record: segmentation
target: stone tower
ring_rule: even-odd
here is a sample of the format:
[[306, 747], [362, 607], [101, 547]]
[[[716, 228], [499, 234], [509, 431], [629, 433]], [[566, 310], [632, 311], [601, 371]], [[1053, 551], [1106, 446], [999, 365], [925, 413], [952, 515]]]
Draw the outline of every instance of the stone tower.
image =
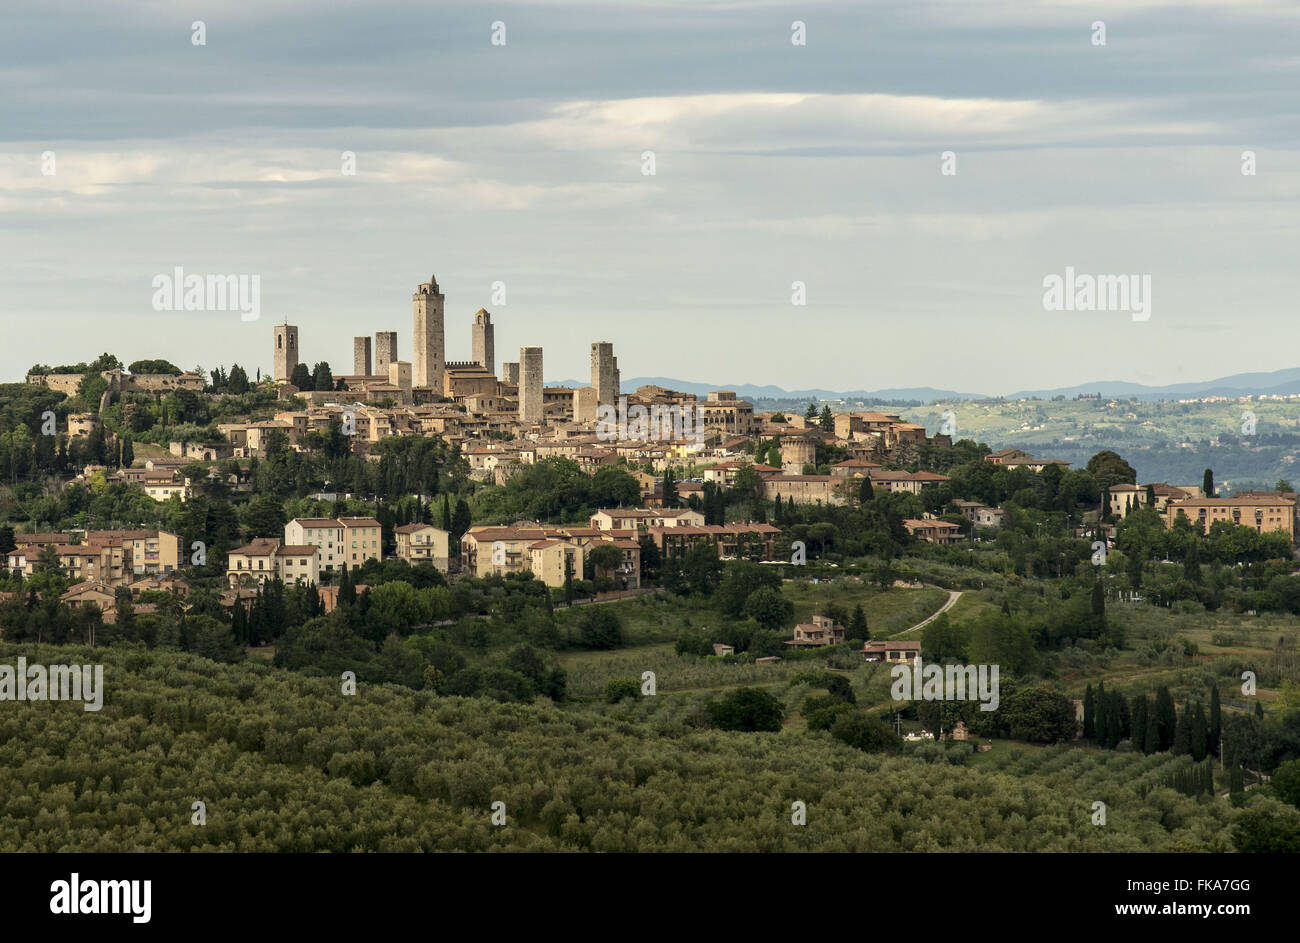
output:
[[520, 351], [519, 416], [521, 423], [540, 423], [543, 419], [543, 349], [539, 347], [522, 347]]
[[472, 359], [476, 362], [495, 375], [494, 340], [494, 330], [491, 320], [491, 314], [481, 307], [476, 313], [472, 333]]
[[596, 390], [597, 402], [601, 405], [615, 405], [618, 393], [614, 383], [615, 371], [612, 342], [598, 342], [591, 345], [591, 386]]
[[418, 388], [431, 388], [440, 396], [444, 386], [445, 361], [444, 295], [440, 291], [435, 277], [431, 276], [430, 281], [419, 285], [413, 296], [414, 333], [412, 362], [413, 366], [413, 385]]
[[375, 367], [376, 375], [387, 375], [389, 365], [399, 359], [397, 345], [397, 332], [377, 332], [375, 336]]
[[815, 442], [811, 439], [800, 436], [788, 436], [780, 438], [780, 449], [782, 461], [782, 475], [798, 475], [803, 473], [804, 466], [815, 464]]
[[501, 381], [518, 387], [520, 375], [520, 364], [517, 362], [503, 362]]
[[371, 376], [372, 358], [372, 342], [369, 336], [354, 337], [353, 375]]
[[274, 379], [288, 381], [299, 362], [298, 327], [293, 325], [283, 324], [274, 327]]

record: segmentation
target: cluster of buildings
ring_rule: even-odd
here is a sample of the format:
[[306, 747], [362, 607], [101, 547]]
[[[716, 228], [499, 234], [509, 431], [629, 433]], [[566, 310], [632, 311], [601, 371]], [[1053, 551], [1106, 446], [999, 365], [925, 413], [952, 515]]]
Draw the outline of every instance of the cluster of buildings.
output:
[[[784, 643], [792, 649], [799, 649], [831, 646], [845, 642], [846, 631], [844, 626], [825, 615], [813, 615], [811, 622], [797, 624], [793, 631], [793, 637]], [[894, 640], [866, 641], [860, 652], [864, 661], [897, 664], [911, 664], [921, 653], [921, 642], [896, 639]]]
[[188, 595], [188, 586], [178, 575], [184, 553], [178, 535], [160, 530], [76, 530], [65, 532], [14, 534], [15, 547], [5, 557], [7, 572], [20, 574], [26, 579], [32, 577], [42, 558], [54, 560], [74, 585], [59, 598], [73, 609], [93, 603], [102, 610], [105, 622], [115, 622], [117, 590], [125, 586], [134, 599], [147, 590], [169, 591], [183, 598]]
[[15, 548], [7, 554], [6, 565], [10, 573], [20, 573], [25, 579], [31, 577], [43, 554], [53, 553], [64, 573], [73, 581], [98, 581], [112, 587], [127, 585], [136, 580], [175, 573], [182, 564], [182, 550], [178, 535], [160, 530], [77, 530], [79, 531], [14, 534]]

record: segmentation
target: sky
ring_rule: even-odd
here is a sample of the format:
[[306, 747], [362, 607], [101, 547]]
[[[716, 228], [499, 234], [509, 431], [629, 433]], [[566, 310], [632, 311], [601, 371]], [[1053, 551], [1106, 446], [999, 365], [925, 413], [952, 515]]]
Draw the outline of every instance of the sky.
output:
[[[401, 358], [411, 358], [411, 292], [434, 274], [447, 298], [447, 359], [470, 360], [470, 323], [480, 306], [494, 313], [498, 364], [525, 346], [543, 346], [547, 380], [587, 377], [591, 341], [612, 340], [622, 375], [843, 390], [929, 386], [987, 395], [1110, 379], [1160, 385], [1299, 366], [1300, 5], [1290, 2], [928, 2], [409, 3], [198, 0], [111, 3], [6, 0], [0, 22], [0, 381], [18, 381], [32, 364], [165, 357], [180, 366], [270, 368], [274, 323], [298, 324], [303, 360], [351, 373], [352, 336], [395, 329]], [[155, 311], [153, 279], [180, 266], [186, 273], [259, 276], [261, 317], [245, 322], [237, 311]], [[1045, 310], [1045, 278], [1075, 273], [1150, 276], [1150, 312]], [[1254, 151], [1256, 174], [1243, 175], [1243, 151]], [[792, 44], [794, 21], [803, 22], [806, 45]], [[956, 174], [942, 174], [944, 151], [954, 154]], [[355, 174], [343, 173], [343, 151], [355, 154]]]

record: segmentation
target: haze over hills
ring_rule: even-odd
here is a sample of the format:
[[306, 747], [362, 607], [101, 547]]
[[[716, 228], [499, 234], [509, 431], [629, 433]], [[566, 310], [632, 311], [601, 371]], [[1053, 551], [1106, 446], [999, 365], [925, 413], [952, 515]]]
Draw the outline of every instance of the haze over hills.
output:
[[[820, 389], [787, 390], [775, 385], [719, 383], [703, 383], [668, 377], [637, 377], [624, 380], [621, 385], [622, 392], [633, 392], [640, 386], [650, 384], [699, 395], [720, 389], [733, 390], [740, 398], [781, 400], [826, 400], [849, 399], [910, 400], [929, 402], [945, 400], [1016, 399], [1050, 399], [1057, 396], [1072, 398], [1081, 395], [1098, 394], [1109, 397], [1131, 397], [1147, 401], [1219, 396], [1272, 395], [1300, 394], [1300, 367], [1269, 372], [1244, 373], [1203, 381], [1154, 386], [1122, 381], [1099, 381], [1052, 389], [1022, 390], [1004, 394], [971, 393], [925, 387], [839, 391]], [[571, 380], [548, 381], [548, 385], [587, 386], [587, 381]]]

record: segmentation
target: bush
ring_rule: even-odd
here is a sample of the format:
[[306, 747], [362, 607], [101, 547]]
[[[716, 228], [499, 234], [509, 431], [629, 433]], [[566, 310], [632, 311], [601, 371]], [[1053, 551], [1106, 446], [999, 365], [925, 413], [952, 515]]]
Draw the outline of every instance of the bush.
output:
[[901, 740], [895, 731], [882, 721], [862, 713], [855, 713], [841, 715], [831, 728], [832, 735], [842, 742], [865, 752], [898, 753], [901, 749]]
[[780, 731], [784, 716], [784, 709], [776, 698], [759, 688], [738, 688], [729, 692], [720, 699], [710, 702], [707, 708], [715, 726], [723, 730], [746, 731]]
[[617, 614], [608, 607], [598, 605], [585, 610], [579, 620], [579, 636], [584, 647], [595, 649], [614, 649], [622, 644], [622, 624]]
[[604, 694], [607, 703], [616, 704], [628, 697], [639, 698], [641, 687], [637, 679], [629, 677], [622, 677], [610, 681], [606, 684]]

